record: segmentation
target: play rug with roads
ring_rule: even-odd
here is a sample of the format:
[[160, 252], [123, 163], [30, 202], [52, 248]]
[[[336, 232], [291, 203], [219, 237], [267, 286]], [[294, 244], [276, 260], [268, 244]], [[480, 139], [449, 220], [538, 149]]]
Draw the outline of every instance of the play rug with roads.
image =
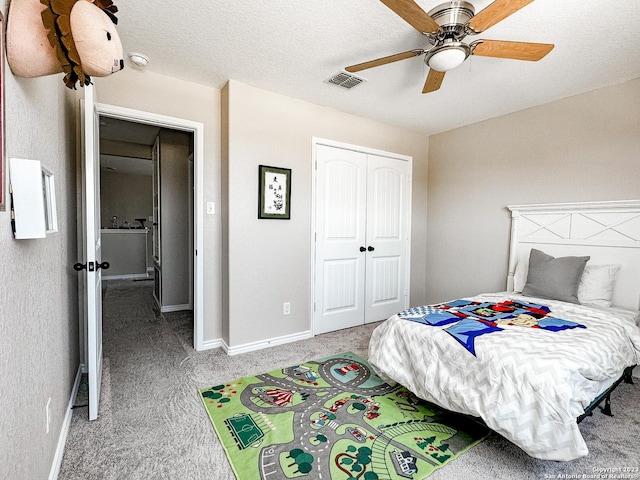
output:
[[375, 374], [367, 362], [353, 353], [344, 353], [259, 375], [246, 377], [199, 391], [211, 421], [224, 447], [236, 476], [241, 480], [299, 478], [344, 480], [409, 479], [422, 479], [483, 439], [489, 430], [470, 419], [440, 410], [436, 407], [420, 400], [404, 388], [386, 384]]

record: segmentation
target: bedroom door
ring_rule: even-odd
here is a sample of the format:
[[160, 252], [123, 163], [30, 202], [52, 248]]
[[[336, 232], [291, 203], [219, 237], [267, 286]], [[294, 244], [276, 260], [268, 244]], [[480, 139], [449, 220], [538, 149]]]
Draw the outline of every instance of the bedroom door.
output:
[[318, 334], [359, 325], [384, 319], [406, 307], [408, 283], [410, 187], [410, 165], [408, 160], [318, 144], [316, 148], [316, 242], [314, 304], [314, 333]]
[[99, 137], [99, 117], [96, 109], [95, 90], [93, 85], [84, 86], [84, 105], [82, 126], [83, 158], [82, 166], [83, 170], [82, 182], [83, 200], [83, 231], [84, 249], [83, 264], [78, 264], [76, 269], [84, 272], [84, 297], [86, 329], [86, 352], [89, 396], [89, 420], [95, 420], [98, 416], [102, 369], [102, 295], [101, 268], [108, 268], [108, 262], [102, 262], [101, 253], [100, 214], [100, 206]]

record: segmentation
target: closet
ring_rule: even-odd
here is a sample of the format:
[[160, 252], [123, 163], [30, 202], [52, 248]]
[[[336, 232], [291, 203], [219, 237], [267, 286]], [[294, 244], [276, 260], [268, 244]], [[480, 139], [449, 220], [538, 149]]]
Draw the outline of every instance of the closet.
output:
[[407, 307], [409, 282], [411, 187], [411, 159], [404, 156], [317, 143], [315, 147], [316, 158], [315, 193], [314, 333], [318, 334], [382, 320]]

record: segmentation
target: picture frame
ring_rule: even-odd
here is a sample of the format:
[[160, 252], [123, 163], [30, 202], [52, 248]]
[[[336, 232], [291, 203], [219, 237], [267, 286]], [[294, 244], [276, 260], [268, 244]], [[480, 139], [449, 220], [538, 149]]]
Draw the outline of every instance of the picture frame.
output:
[[277, 219], [290, 220], [291, 194], [291, 169], [275, 167], [263, 165], [259, 165], [259, 191], [258, 214], [258, 219]]
[[0, 13], [0, 211], [6, 211], [7, 201], [6, 190], [7, 176], [5, 142], [5, 138], [4, 91], [5, 87], [4, 66], [5, 44], [4, 46], [5, 36], [5, 17]]

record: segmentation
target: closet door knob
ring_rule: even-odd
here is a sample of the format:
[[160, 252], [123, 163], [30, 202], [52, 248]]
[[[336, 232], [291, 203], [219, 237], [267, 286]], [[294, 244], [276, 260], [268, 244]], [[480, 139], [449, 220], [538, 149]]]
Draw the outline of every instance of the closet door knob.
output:
[[374, 251], [376, 249], [372, 246], [368, 246], [367, 250], [370, 252]]
[[363, 246], [361, 246], [359, 250], [361, 251], [359, 252], [365, 252], [366, 250], [367, 249]]

